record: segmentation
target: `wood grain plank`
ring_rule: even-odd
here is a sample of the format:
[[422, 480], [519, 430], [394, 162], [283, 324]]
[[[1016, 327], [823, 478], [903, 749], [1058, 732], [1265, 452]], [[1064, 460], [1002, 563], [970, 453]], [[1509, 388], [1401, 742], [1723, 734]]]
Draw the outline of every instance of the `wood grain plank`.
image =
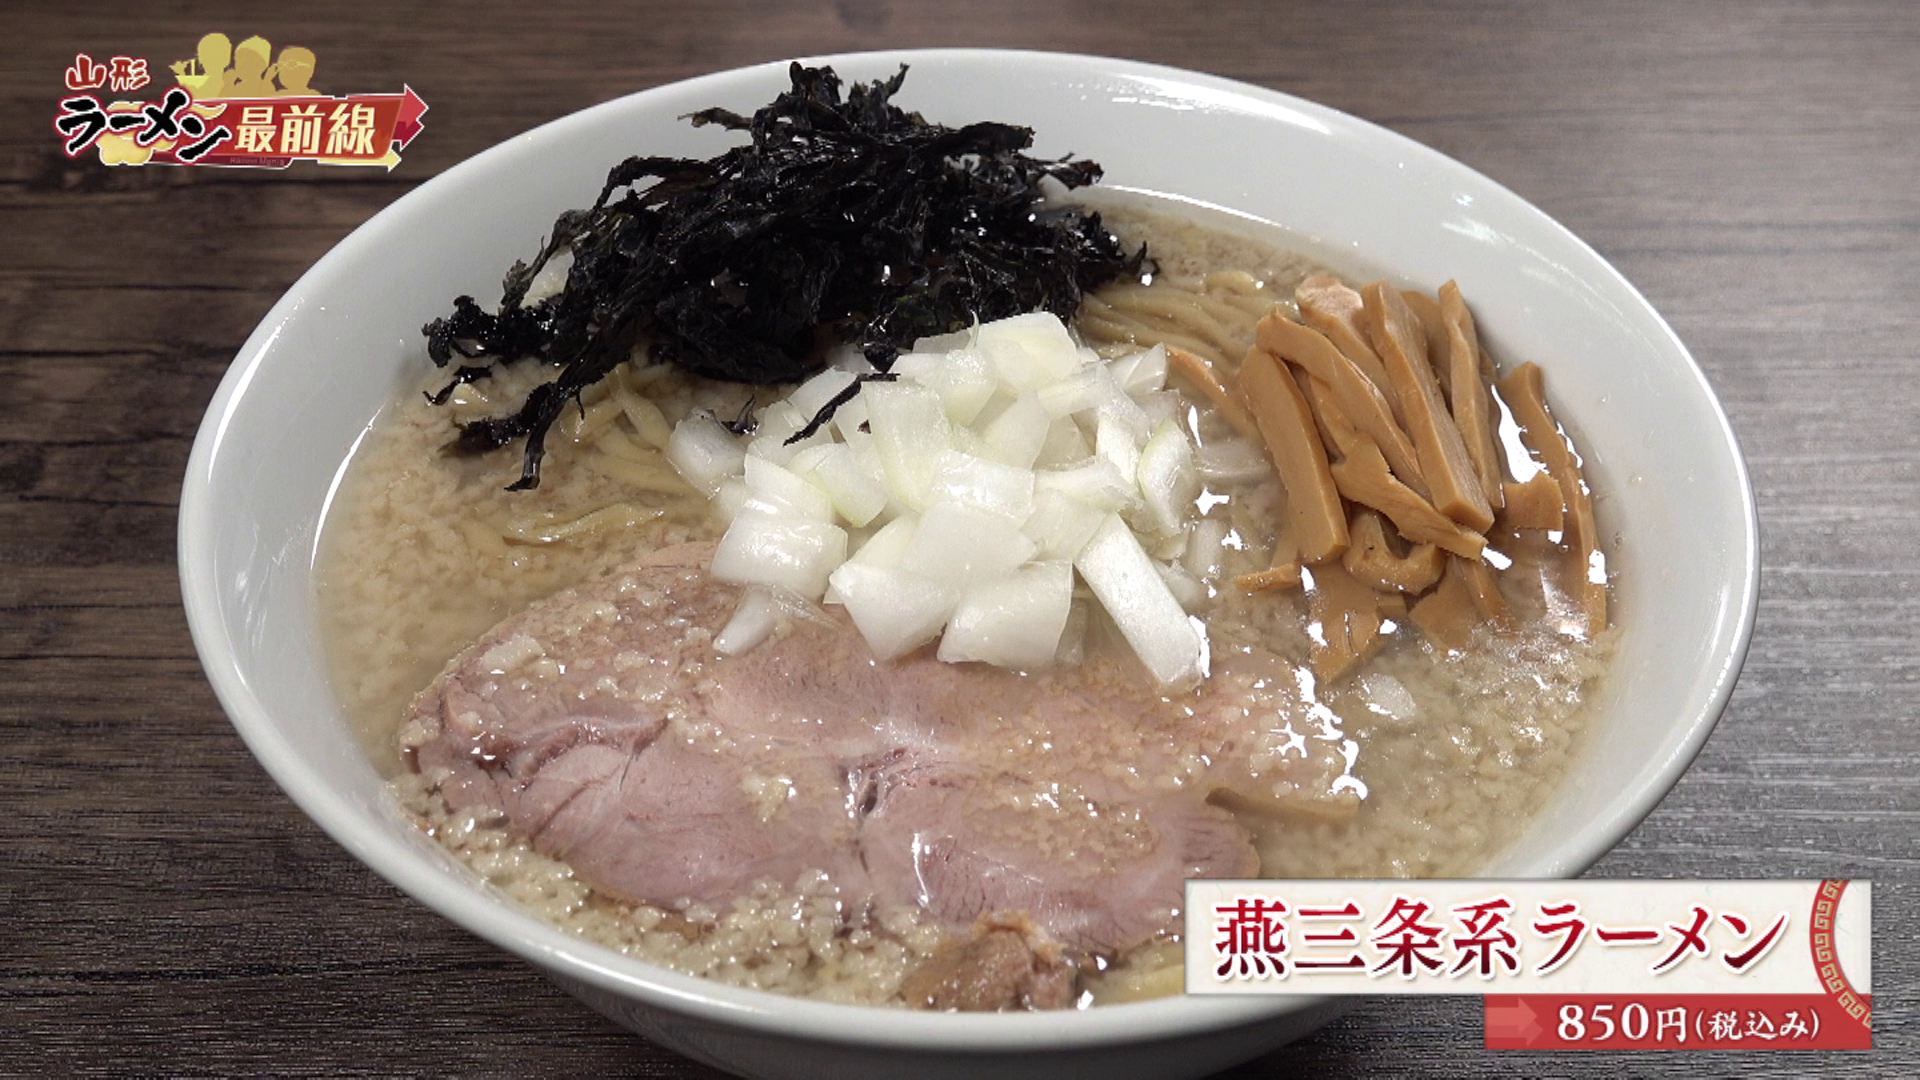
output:
[[[279, 792], [227, 725], [193, 655], [173, 578], [174, 499], [199, 417], [238, 345], [287, 286], [356, 224], [456, 161], [552, 118], [639, 89], [735, 65], [850, 49], [977, 44], [1120, 55], [1245, 79], [1351, 111], [1453, 155], [1534, 201], [1612, 258], [1668, 318], [1707, 371], [1749, 456], [1763, 531], [1762, 597], [1752, 651], [1727, 715], [1668, 799], [1591, 872], [1614, 877], [1866, 876], [1876, 881], [1877, 1052], [1863, 1055], [1531, 1055], [1482, 1051], [1477, 1001], [1439, 998], [1363, 1007], [1309, 1039], [1224, 1075], [1423, 1076], [1913, 1075], [1920, 1072], [1920, 1026], [1908, 988], [1919, 983], [1920, 839], [1920, 754], [1920, 299], [1920, 14], [1911, 6], [1855, 0], [1734, 3], [1298, 2], [937, 3], [931, 0], [619, 5], [319, 1], [267, 15], [104, 1], [6, 10], [8, 62], [0, 65], [0, 483], [0, 988], [0, 1046], [35, 1073], [199, 1075], [600, 1074], [689, 1079], [719, 1074], [618, 1031], [515, 960], [425, 911], [345, 855]], [[213, 28], [313, 47], [323, 90], [415, 88], [430, 103], [426, 131], [397, 171], [116, 169], [63, 158], [49, 129], [61, 71], [77, 50], [172, 59]]]

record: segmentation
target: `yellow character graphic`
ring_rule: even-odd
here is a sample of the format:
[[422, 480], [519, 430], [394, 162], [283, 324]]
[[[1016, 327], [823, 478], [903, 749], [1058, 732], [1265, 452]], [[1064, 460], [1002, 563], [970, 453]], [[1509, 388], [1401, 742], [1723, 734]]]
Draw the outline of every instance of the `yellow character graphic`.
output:
[[233, 47], [227, 35], [215, 32], [203, 36], [198, 45], [195, 58], [176, 62], [170, 66], [179, 84], [186, 89], [198, 100], [206, 100], [222, 96], [231, 78], [230, 64], [233, 58]]
[[269, 62], [272, 48], [266, 39], [256, 36], [243, 41], [234, 49], [232, 77], [222, 96], [244, 98], [276, 97], [278, 90], [272, 83], [274, 71]]
[[312, 50], [297, 46], [282, 47], [277, 64], [278, 78], [281, 88], [278, 92], [280, 96], [314, 96], [322, 94], [309, 86], [317, 61]]

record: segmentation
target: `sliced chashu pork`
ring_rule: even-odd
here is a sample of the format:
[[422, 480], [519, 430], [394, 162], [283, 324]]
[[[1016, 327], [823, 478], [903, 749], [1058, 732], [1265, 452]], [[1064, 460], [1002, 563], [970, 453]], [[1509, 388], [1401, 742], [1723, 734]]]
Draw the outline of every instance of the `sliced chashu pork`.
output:
[[739, 597], [702, 571], [711, 548], [687, 547], [554, 598], [501, 624], [456, 659], [415, 702], [402, 739], [414, 769], [436, 776], [451, 808], [493, 807], [540, 852], [566, 860], [583, 879], [615, 895], [667, 906], [739, 896], [761, 879], [792, 883], [805, 871], [824, 870], [853, 903], [916, 906], [958, 933], [987, 916], [1022, 916], [1070, 948], [1117, 954], [1175, 929], [1186, 877], [1248, 877], [1258, 864], [1243, 827], [1206, 798], [1219, 785], [1268, 801], [1342, 802], [1296, 704], [1243, 678], [1219, 674], [1204, 691], [1175, 702], [1154, 697], [1132, 672], [1091, 664], [1041, 676], [938, 662], [923, 654], [878, 664], [844, 618], [801, 619], [785, 633], [737, 657], [718, 657], [710, 643]]

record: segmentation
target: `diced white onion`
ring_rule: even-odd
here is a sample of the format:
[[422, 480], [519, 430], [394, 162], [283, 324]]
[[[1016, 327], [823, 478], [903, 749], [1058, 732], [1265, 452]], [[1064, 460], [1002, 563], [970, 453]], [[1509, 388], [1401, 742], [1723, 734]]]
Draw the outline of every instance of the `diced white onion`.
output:
[[896, 568], [900, 566], [918, 524], [917, 516], [903, 515], [895, 518], [867, 539], [848, 560], [886, 568]]
[[782, 401], [768, 407], [761, 415], [754, 435], [747, 447], [749, 456], [758, 456], [776, 464], [785, 465], [799, 452], [808, 447], [823, 444], [832, 438], [831, 433], [824, 428], [805, 438], [791, 441], [808, 423], [812, 414], [804, 414], [788, 402]]
[[1001, 384], [1017, 393], [1036, 389], [1064, 378], [1078, 368], [1081, 362], [1076, 346], [1058, 317], [1043, 312], [1017, 316], [978, 327], [975, 347], [984, 354]]
[[950, 617], [962, 594], [957, 587], [902, 570], [850, 560], [832, 572], [832, 587], [877, 659], [890, 659], [906, 653], [933, 639]]
[[1104, 509], [1081, 500], [1056, 488], [1039, 488], [1034, 495], [1034, 511], [1023, 527], [1023, 532], [1038, 545], [1040, 559], [1073, 561], [1104, 522], [1110, 508]]
[[1004, 464], [1024, 469], [1031, 469], [1046, 443], [1054, 424], [1035, 394], [1028, 393], [1014, 399], [987, 423], [982, 434], [985, 455]]
[[951, 449], [942, 455], [938, 473], [931, 488], [933, 498], [988, 510], [1023, 523], [1033, 511], [1035, 483], [1034, 475], [1030, 470], [1011, 466]]
[[1203, 479], [1236, 482], [1255, 480], [1271, 472], [1270, 459], [1265, 451], [1244, 440], [1234, 439], [1207, 444], [1194, 452], [1195, 469]]
[[730, 523], [749, 502], [751, 496], [744, 481], [738, 478], [728, 478], [721, 481], [714, 493], [711, 505], [719, 521]]
[[1190, 531], [1187, 549], [1182, 561], [1188, 572], [1203, 581], [1215, 579], [1223, 572], [1227, 537], [1231, 528], [1223, 518], [1203, 517], [1195, 523]]
[[861, 394], [868, 404], [869, 423], [891, 491], [904, 505], [917, 511], [926, 509], [932, 482], [939, 471], [941, 455], [952, 446], [951, 429], [940, 398], [924, 388], [900, 383], [868, 383]]
[[1161, 423], [1176, 420], [1188, 406], [1178, 392], [1169, 390], [1143, 392], [1137, 395], [1131, 395], [1132, 399], [1146, 417], [1151, 427], [1157, 428]]
[[820, 448], [821, 456], [811, 470], [812, 480], [824, 490], [838, 514], [854, 527], [865, 527], [886, 508], [890, 495], [876, 457], [865, 461], [846, 443], [834, 443]]
[[1111, 463], [1119, 473], [1131, 482], [1137, 475], [1144, 438], [1135, 432], [1133, 426], [1118, 416], [1102, 413], [1096, 429], [1095, 452], [1097, 456]]
[[943, 353], [956, 349], [973, 348], [980, 324], [974, 326], [951, 333], [922, 338], [914, 343], [913, 351], [917, 353]]
[[750, 498], [757, 507], [772, 513], [831, 524], [834, 517], [834, 505], [828, 494], [819, 487], [783, 467], [756, 455], [748, 455], [744, 465], [744, 476]]
[[1155, 566], [1169, 591], [1189, 615], [1196, 614], [1203, 610], [1209, 598], [1207, 587], [1180, 562], [1164, 563], [1156, 560]]
[[1065, 378], [1041, 387], [1035, 392], [1038, 401], [1051, 417], [1060, 418], [1093, 411], [1122, 392], [1108, 369], [1102, 364], [1086, 364]]
[[824, 522], [781, 516], [748, 506], [737, 514], [716, 549], [711, 570], [716, 578], [733, 583], [781, 587], [807, 599], [819, 599], [824, 592], [829, 574], [845, 560], [848, 537], [842, 528]]
[[889, 372], [897, 379], [904, 379], [920, 384], [933, 377], [945, 357], [941, 351], [923, 350], [916, 350], [897, 355], [889, 367]]
[[1107, 458], [1094, 458], [1083, 464], [1063, 469], [1039, 471], [1035, 475], [1036, 489], [1052, 489], [1105, 511], [1121, 511], [1129, 509], [1138, 502], [1138, 489], [1131, 476], [1124, 473]]
[[824, 360], [829, 367], [859, 375], [872, 373], [876, 370], [868, 360], [860, 347], [851, 343], [842, 343], [829, 347], [824, 354]]
[[710, 497], [716, 493], [722, 480], [741, 475], [746, 452], [740, 442], [724, 425], [709, 414], [695, 414], [676, 425], [666, 448], [667, 459], [689, 483]]
[[937, 657], [945, 662], [980, 661], [1004, 667], [1032, 671], [1052, 664], [1071, 605], [1073, 570], [1067, 562], [1040, 562], [1024, 566], [1004, 576], [975, 584], [963, 594], [941, 641]]
[[754, 647], [767, 638], [777, 626], [781, 612], [767, 588], [751, 587], [744, 590], [733, 615], [714, 640], [715, 649], [725, 655], [737, 655]]
[[998, 383], [984, 356], [975, 350], [955, 349], [945, 353], [932, 375], [921, 379], [921, 383], [940, 397], [950, 420], [956, 425], [971, 425], [998, 388]]
[[1152, 676], [1165, 688], [1181, 689], [1192, 685], [1204, 676], [1205, 643], [1129, 528], [1117, 514], [1110, 514], [1074, 564]]
[[[939, 658], [1031, 670], [1080, 656], [1092, 599], [1074, 600], [1075, 569], [1161, 685], [1184, 688], [1205, 671], [1205, 632], [1187, 620], [1210, 596], [1203, 578], [1218, 572], [1222, 525], [1190, 525], [1204, 470], [1179, 422], [1179, 397], [1166, 389], [1166, 350], [1149, 348], [1108, 363], [1075, 342], [1057, 318], [1038, 312], [923, 341], [894, 361], [891, 381], [868, 381], [807, 439], [787, 442], [869, 367], [857, 351], [838, 350], [830, 367], [760, 413], [756, 435], [745, 444], [710, 416], [687, 421], [669, 439], [668, 456], [730, 522], [713, 558], [713, 574], [749, 587], [717, 643], [729, 654], [752, 646], [822, 597], [844, 606], [877, 658], [896, 657], [939, 638]], [[1203, 460], [1214, 467], [1248, 469], [1248, 449], [1232, 442]], [[1189, 531], [1205, 534], [1190, 548]]]
[[1162, 423], [1141, 451], [1136, 474], [1142, 497], [1141, 515], [1151, 531], [1169, 535], [1180, 532], [1187, 514], [1192, 510], [1201, 490], [1199, 479], [1194, 467], [1190, 442], [1170, 419]]
[[1168, 373], [1168, 358], [1166, 348], [1162, 345], [1155, 346], [1116, 358], [1108, 366], [1123, 391], [1137, 400], [1142, 394], [1161, 390], [1165, 387]]
[[853, 442], [859, 439], [869, 437], [868, 432], [861, 429], [868, 424], [869, 416], [865, 389], [860, 395], [836, 409], [831, 421], [831, 426], [842, 441]]
[[798, 386], [787, 399], [787, 403], [809, 421], [834, 397], [851, 385], [855, 380], [853, 373], [830, 367]]
[[1093, 448], [1087, 441], [1078, 424], [1071, 419], [1064, 417], [1053, 421], [1034, 463], [1036, 468], [1052, 468], [1080, 464], [1093, 456]]
[[530, 283], [521, 300], [522, 305], [530, 307], [564, 291], [568, 275], [574, 260], [571, 249], [563, 249], [550, 257]]
[[1038, 547], [1020, 532], [1019, 524], [1002, 515], [962, 504], [944, 502], [933, 505], [922, 517], [901, 558], [901, 568], [963, 589], [977, 582], [1007, 573], [1033, 556]]

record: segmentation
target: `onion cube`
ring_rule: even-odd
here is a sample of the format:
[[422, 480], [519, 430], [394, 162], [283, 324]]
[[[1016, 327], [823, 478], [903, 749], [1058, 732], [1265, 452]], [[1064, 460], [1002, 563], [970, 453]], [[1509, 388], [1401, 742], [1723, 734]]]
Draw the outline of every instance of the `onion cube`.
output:
[[847, 444], [837, 443], [819, 448], [821, 456], [812, 469], [812, 479], [829, 497], [834, 508], [848, 523], [856, 527], [864, 527], [876, 518], [887, 506], [889, 495], [883, 473], [874, 461], [871, 470]]
[[1141, 547], [1131, 530], [1117, 514], [1109, 514], [1074, 564], [1141, 661], [1164, 688], [1185, 689], [1204, 676], [1206, 652], [1204, 640], [1165, 583], [1155, 563]]
[[1125, 393], [1137, 399], [1144, 393], [1159, 391], [1165, 387], [1168, 373], [1168, 357], [1165, 345], [1156, 345], [1150, 348], [1116, 358], [1108, 365], [1116, 381]]
[[1036, 312], [984, 324], [979, 327], [975, 347], [984, 354], [1000, 383], [1015, 394], [1036, 389], [1071, 375], [1081, 364], [1077, 349], [1062, 322], [1050, 312]]
[[775, 514], [750, 506], [737, 515], [716, 548], [711, 569], [716, 579], [742, 584], [782, 587], [804, 598], [816, 600], [823, 595], [829, 574], [845, 560], [848, 538], [844, 530], [833, 524]]
[[791, 471], [750, 453], [744, 465], [745, 480], [753, 506], [774, 513], [831, 524], [834, 518], [834, 504], [826, 491]]
[[922, 387], [898, 383], [868, 383], [863, 390], [869, 413], [869, 424], [892, 494], [904, 505], [915, 510], [924, 510], [929, 500], [929, 489], [939, 470], [941, 454], [952, 447], [951, 428], [939, 397]]
[[744, 590], [733, 615], [714, 640], [715, 649], [725, 655], [737, 655], [752, 648], [768, 637], [777, 626], [781, 615], [781, 608], [775, 601], [769, 589], [755, 586]]
[[1108, 462], [1134, 486], [1139, 466], [1142, 440], [1136, 437], [1131, 425], [1116, 417], [1103, 412], [1096, 428], [1095, 453], [1099, 458]]
[[1036, 491], [1049, 488], [1105, 511], [1129, 510], [1138, 503], [1139, 495], [1136, 482], [1106, 458], [1094, 458], [1082, 464], [1062, 469], [1038, 471], [1035, 475]]
[[1002, 464], [985, 458], [950, 450], [942, 454], [940, 468], [931, 489], [934, 498], [968, 505], [991, 511], [1022, 522], [1033, 512], [1035, 480], [1030, 470]]
[[901, 570], [851, 560], [834, 571], [831, 578], [833, 589], [877, 659], [885, 660], [900, 656], [931, 640], [946, 622], [962, 595], [956, 587]]
[[1141, 517], [1153, 533], [1172, 534], [1182, 530], [1185, 517], [1200, 495], [1201, 487], [1189, 442], [1175, 423], [1167, 421], [1162, 423], [1141, 451], [1136, 476], [1142, 499]]
[[710, 415], [697, 413], [676, 425], [666, 447], [666, 456], [683, 478], [710, 497], [716, 493], [722, 480], [741, 475], [746, 451], [738, 439], [722, 424]]
[[922, 517], [901, 559], [901, 568], [960, 588], [1004, 574], [1030, 559], [1038, 547], [1021, 533], [1019, 524], [1003, 515], [962, 504], [943, 502], [932, 505]]
[[971, 425], [999, 387], [996, 378], [983, 354], [969, 349], [958, 349], [947, 352], [932, 375], [920, 381], [940, 397], [950, 420], [957, 425]]
[[1184, 610], [1190, 614], [1196, 614], [1203, 610], [1210, 596], [1207, 586], [1185, 568], [1182, 562], [1156, 562], [1155, 566], [1169, 590]]
[[1154, 425], [1144, 410], [1131, 398], [1120, 392], [1115, 384], [1114, 393], [1102, 400], [1098, 407], [1099, 420], [1103, 423], [1112, 422], [1120, 424], [1132, 437], [1136, 445], [1143, 444], [1151, 434]]
[[802, 449], [832, 441], [831, 432], [824, 427], [808, 437], [792, 442], [787, 441], [804, 429], [810, 418], [784, 400], [769, 406], [761, 413], [755, 435], [748, 444], [747, 453], [784, 466]]
[[918, 339], [913, 346], [913, 353], [942, 353], [957, 349], [965, 349], [974, 347], [979, 327], [977, 323], [965, 329]]
[[862, 392], [836, 410], [829, 424], [842, 441], [852, 442], [859, 438], [867, 437], [867, 433], [861, 430], [862, 426], [868, 424], [869, 414], [866, 399], [867, 388], [863, 387]]
[[1092, 505], [1055, 488], [1042, 488], [1035, 491], [1034, 511], [1023, 527], [1023, 532], [1038, 545], [1040, 559], [1073, 561], [1105, 520], [1108, 510]]
[[1035, 394], [1024, 394], [1012, 401], [987, 423], [982, 433], [985, 455], [1004, 464], [1025, 469], [1032, 468], [1055, 425]]
[[1231, 527], [1222, 517], [1201, 517], [1189, 532], [1189, 540], [1183, 563], [1188, 572], [1203, 581], [1215, 579], [1223, 573], [1226, 550]]
[[910, 514], [893, 519], [867, 539], [847, 561], [892, 569], [900, 566], [918, 524], [918, 519]]
[[720, 482], [713, 495], [710, 505], [717, 519], [722, 522], [731, 522], [746, 506], [752, 497], [744, 481], [737, 478], [728, 478]]
[[1084, 599], [1078, 599], [1071, 603], [1069, 612], [1056, 654], [1055, 663], [1065, 666], [1075, 666], [1084, 661], [1090, 608], [1089, 602]]
[[899, 379], [904, 379], [923, 384], [934, 375], [944, 358], [941, 352], [929, 350], [917, 350], [897, 355], [889, 368], [889, 373]]
[[800, 415], [810, 421], [830, 400], [855, 382], [855, 376], [850, 372], [828, 368], [804, 382], [788, 396], [787, 401]]
[[1049, 666], [1054, 660], [1071, 605], [1074, 572], [1068, 562], [1056, 561], [1026, 565], [1006, 576], [974, 584], [962, 596], [951, 617], [937, 653], [941, 661], [981, 661], [1007, 668], [1032, 670]]
[[1194, 409], [1177, 391], [1161, 390], [1157, 391], [1146, 391], [1130, 397], [1147, 418], [1151, 427], [1156, 428], [1161, 422], [1176, 421]]
[[1069, 418], [1061, 418], [1053, 421], [1034, 464], [1039, 467], [1056, 467], [1080, 464], [1093, 456], [1093, 449], [1082, 433], [1078, 424]]
[[826, 459], [840, 443], [830, 442], [805, 448], [794, 455], [784, 466], [788, 471], [818, 484], [811, 476], [820, 462]]
[[875, 369], [860, 347], [851, 343], [842, 343], [830, 347], [826, 350], [823, 359], [829, 367], [857, 375], [874, 373]]
[[1041, 387], [1036, 392], [1038, 399], [1049, 415], [1056, 418], [1070, 416], [1098, 409], [1104, 403], [1122, 392], [1104, 363], [1086, 364], [1064, 378]]

